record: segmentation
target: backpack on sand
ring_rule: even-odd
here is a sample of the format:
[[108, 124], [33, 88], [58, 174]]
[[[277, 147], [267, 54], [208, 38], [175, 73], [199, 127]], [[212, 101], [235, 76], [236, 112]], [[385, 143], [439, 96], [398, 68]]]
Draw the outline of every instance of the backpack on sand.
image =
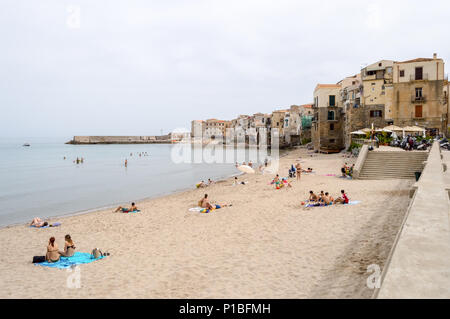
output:
[[34, 256], [33, 259], [33, 261], [31, 262], [36, 263], [42, 263], [46, 261], [46, 257], [44, 256]]
[[101, 250], [97, 248], [95, 248], [93, 249], [91, 254], [94, 259], [96, 259], [102, 256], [103, 256], [103, 254]]

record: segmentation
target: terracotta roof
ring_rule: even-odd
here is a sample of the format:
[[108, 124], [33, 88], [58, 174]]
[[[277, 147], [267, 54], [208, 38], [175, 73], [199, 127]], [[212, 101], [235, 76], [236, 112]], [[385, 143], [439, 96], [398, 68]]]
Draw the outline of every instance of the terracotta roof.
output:
[[434, 59], [430, 58], [418, 58], [414, 59], [400, 62], [396, 62], [399, 64], [407, 63], [422, 62], [426, 62], [435, 61]]
[[303, 104], [305, 105], [300, 105], [301, 107], [308, 108], [312, 108], [313, 106], [313, 104]]

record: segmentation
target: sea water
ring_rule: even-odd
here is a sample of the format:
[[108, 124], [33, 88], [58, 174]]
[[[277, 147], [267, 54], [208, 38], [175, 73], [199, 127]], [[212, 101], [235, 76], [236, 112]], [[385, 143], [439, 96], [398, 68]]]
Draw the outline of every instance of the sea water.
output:
[[[63, 143], [69, 139], [9, 138], [0, 138], [0, 226], [28, 222], [35, 217], [47, 218], [118, 205], [127, 205], [132, 201], [159, 196], [194, 187], [199, 181], [216, 180], [240, 173], [233, 163], [175, 163], [172, 159], [172, 149], [174, 145], [165, 144], [95, 145], [68, 145]], [[76, 157], [84, 159], [84, 163], [75, 164]], [[146, 151], [149, 156], [138, 156]], [[23, 146], [24, 143], [31, 143], [30, 147]], [[129, 166], [123, 166], [126, 158]], [[198, 199], [193, 198], [193, 204]]]

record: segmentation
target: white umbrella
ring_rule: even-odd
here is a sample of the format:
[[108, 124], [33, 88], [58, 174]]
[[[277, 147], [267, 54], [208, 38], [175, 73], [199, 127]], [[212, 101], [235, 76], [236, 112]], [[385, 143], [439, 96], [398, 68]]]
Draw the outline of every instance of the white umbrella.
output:
[[379, 132], [383, 132], [392, 133], [393, 131], [386, 128], [381, 128], [383, 129], [377, 129], [374, 131]]
[[394, 125], [390, 125], [383, 128], [390, 131], [402, 131], [402, 128], [398, 126]]
[[252, 174], [256, 173], [255, 172], [254, 169], [247, 165], [241, 165], [237, 167], [237, 169], [245, 173]]
[[362, 131], [359, 130], [357, 131], [352, 132], [349, 134], [354, 135], [366, 135], [366, 133]]

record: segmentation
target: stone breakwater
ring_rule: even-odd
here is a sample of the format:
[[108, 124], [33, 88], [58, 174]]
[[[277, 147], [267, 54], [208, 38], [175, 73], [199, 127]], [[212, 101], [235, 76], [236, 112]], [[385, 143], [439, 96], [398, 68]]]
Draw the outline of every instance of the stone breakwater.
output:
[[159, 144], [172, 143], [171, 135], [165, 135], [161, 136], [74, 136], [74, 138], [65, 144]]

